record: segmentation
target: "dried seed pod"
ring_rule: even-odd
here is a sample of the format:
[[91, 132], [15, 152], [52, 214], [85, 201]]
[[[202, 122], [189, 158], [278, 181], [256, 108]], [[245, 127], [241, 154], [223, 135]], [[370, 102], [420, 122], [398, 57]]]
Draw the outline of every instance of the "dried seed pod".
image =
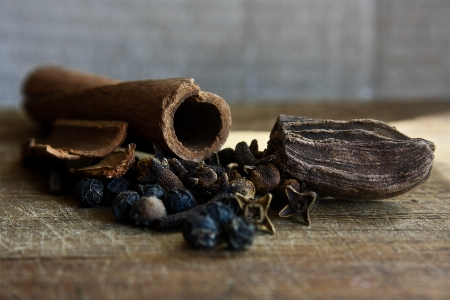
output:
[[250, 172], [250, 181], [254, 184], [256, 188], [256, 192], [259, 194], [264, 194], [270, 191], [278, 186], [280, 182], [281, 178], [280, 173], [276, 167], [272, 163], [268, 163], [263, 165], [258, 165], [255, 169]]
[[297, 180], [290, 178], [283, 178], [278, 186], [272, 191], [274, 198], [271, 205], [274, 206], [284, 206], [288, 204], [289, 202], [289, 198], [287, 194], [286, 195], [286, 190], [289, 186], [290, 187], [299, 192], [301, 192], [305, 190], [306, 184], [302, 182], [303, 183], [299, 183]]
[[291, 177], [305, 183], [315, 191], [323, 193], [336, 198], [358, 200], [368, 200], [383, 199], [399, 195], [426, 181], [430, 174], [433, 158], [434, 144], [423, 139], [407, 137], [392, 127], [380, 121], [365, 119], [347, 121], [339, 121], [303, 118], [280, 115], [271, 133], [266, 155], [274, 154], [277, 158], [277, 165], [281, 172], [287, 173]]
[[288, 186], [285, 191], [288, 199], [290, 203], [282, 209], [279, 213], [279, 217], [288, 217], [295, 216], [300, 218], [305, 225], [310, 225], [310, 221], [309, 212], [310, 208], [313, 204], [317, 198], [317, 194], [311, 191], [307, 192], [301, 193], [296, 190], [291, 186]]
[[260, 230], [268, 232], [274, 234], [276, 231], [272, 223], [267, 214], [268, 209], [270, 205], [272, 198], [272, 194], [268, 193], [256, 200], [252, 200], [243, 196], [236, 192], [235, 198], [243, 212], [244, 218], [252, 223]]

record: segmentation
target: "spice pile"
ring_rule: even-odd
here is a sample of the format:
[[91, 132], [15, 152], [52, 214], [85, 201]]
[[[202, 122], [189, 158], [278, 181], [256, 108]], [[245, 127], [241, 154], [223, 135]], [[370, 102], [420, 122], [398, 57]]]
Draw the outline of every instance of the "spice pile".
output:
[[[337, 198], [357, 200], [371, 200], [384, 199], [401, 194], [426, 181], [430, 173], [433, 160], [434, 144], [426, 140], [409, 138], [383, 122], [372, 120], [353, 120], [349, 122], [311, 119], [280, 115], [271, 133], [267, 149], [259, 152], [257, 141], [237, 143], [235, 149], [227, 148], [214, 153], [206, 161], [196, 162], [168, 156], [157, 143], [153, 143], [154, 156], [140, 159], [134, 156], [136, 145], [131, 143], [123, 150], [111, 151], [125, 140], [126, 123], [101, 121], [62, 121], [56, 123], [55, 129], [49, 140], [58, 147], [28, 141], [23, 147], [23, 158], [26, 163], [43, 163], [50, 171], [50, 190], [54, 193], [61, 192], [61, 174], [68, 173], [79, 179], [75, 189], [76, 198], [83, 207], [111, 206], [116, 219], [121, 222], [128, 222], [162, 231], [181, 230], [186, 241], [195, 248], [213, 248], [225, 239], [231, 249], [247, 249], [252, 243], [256, 230], [275, 233], [275, 229], [267, 214], [270, 205], [280, 208], [279, 217], [297, 216], [306, 226], [310, 224], [309, 211], [318, 196], [318, 192]], [[81, 157], [94, 159], [102, 157], [101, 161], [82, 167], [72, 167], [69, 173], [64, 163]], [[68, 142], [65, 135], [68, 130], [78, 131], [78, 139]], [[96, 135], [104, 136], [105, 132], [109, 134], [108, 138], [97, 144]]]
[[[231, 249], [244, 249], [251, 246], [256, 229], [274, 234], [275, 229], [267, 214], [270, 205], [280, 208], [279, 217], [297, 216], [305, 225], [310, 225], [309, 210], [319, 193], [336, 198], [360, 201], [386, 199], [406, 192], [427, 180], [432, 168], [435, 147], [432, 142], [416, 138], [409, 138], [384, 122], [368, 119], [339, 121], [280, 115], [271, 132], [267, 149], [259, 152], [256, 140], [249, 145], [245, 142], [238, 143], [235, 148], [220, 149], [226, 140], [231, 124], [230, 108], [221, 97], [201, 90], [192, 78], [179, 78], [124, 82], [54, 66], [37, 68], [26, 78], [23, 88], [25, 99], [24, 106], [31, 117], [43, 125], [53, 127], [46, 144], [39, 144], [32, 138], [23, 146], [23, 161], [31, 165], [39, 164], [48, 170], [51, 193], [61, 193], [68, 174], [78, 179], [70, 188], [83, 207], [111, 206], [116, 220], [162, 230], [181, 230], [187, 242], [196, 248], [212, 248], [225, 239]], [[114, 150], [124, 143], [126, 135], [147, 150], [153, 140], [154, 157], [139, 159], [135, 157], [135, 144], [131, 143], [123, 150]], [[167, 156], [162, 147], [177, 156], [188, 160]], [[67, 162], [78, 162], [78, 166], [67, 167]]]
[[274, 194], [278, 206], [287, 205], [280, 211], [280, 216], [298, 215], [305, 224], [310, 224], [308, 211], [317, 196], [314, 192], [306, 190], [304, 185], [293, 179], [284, 179], [273, 163], [276, 158], [272, 155], [264, 157], [255, 140], [249, 145], [245, 142], [238, 143], [235, 149], [227, 148], [213, 154], [207, 161], [195, 162], [166, 156], [158, 145], [154, 144], [155, 156], [140, 159], [134, 154], [135, 145], [130, 143], [125, 150], [116, 150], [92, 166], [68, 169], [66, 161], [53, 157], [44, 159], [40, 156], [30, 155], [30, 143], [25, 144], [24, 161], [27, 165], [41, 164], [49, 170], [49, 182], [51, 194], [59, 194], [64, 192], [64, 187], [69, 186], [68, 190], [75, 193], [75, 197], [82, 207], [110, 206], [117, 221], [155, 229], [161, 231], [180, 230], [188, 243], [197, 249], [213, 248], [225, 241], [230, 249], [239, 250], [245, 249], [252, 245], [256, 230], [263, 231], [273, 234], [276, 230], [267, 215]]

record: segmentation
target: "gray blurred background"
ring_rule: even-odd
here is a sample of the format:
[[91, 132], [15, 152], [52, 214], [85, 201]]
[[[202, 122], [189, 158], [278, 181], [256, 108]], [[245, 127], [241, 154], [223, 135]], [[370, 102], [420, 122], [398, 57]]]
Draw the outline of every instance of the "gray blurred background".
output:
[[310, 101], [373, 100], [450, 99], [450, 1], [446, 0], [271, 0], [265, 1], [201, 0], [155, 1], [131, 0], [0, 0], [0, 106], [19, 106], [21, 82], [28, 72], [42, 64], [57, 64], [124, 80], [176, 77], [193, 77], [203, 90], [216, 93], [231, 103], [245, 103]]

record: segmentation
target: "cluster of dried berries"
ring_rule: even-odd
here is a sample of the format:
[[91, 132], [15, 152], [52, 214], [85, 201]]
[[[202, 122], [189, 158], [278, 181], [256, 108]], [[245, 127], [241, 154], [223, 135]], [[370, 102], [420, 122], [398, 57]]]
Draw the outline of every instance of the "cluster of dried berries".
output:
[[[127, 169], [119, 175], [112, 176], [108, 173], [83, 173], [87, 168], [71, 169], [71, 173], [77, 176], [89, 176], [76, 183], [75, 196], [82, 207], [111, 206], [116, 220], [156, 229], [161, 231], [180, 230], [188, 243], [195, 248], [200, 249], [215, 247], [224, 240], [231, 249], [240, 250], [245, 249], [252, 245], [256, 230], [275, 233], [275, 229], [267, 214], [273, 198], [285, 206], [278, 215], [283, 217], [296, 215], [306, 224], [310, 224], [308, 211], [317, 196], [315, 192], [307, 191], [305, 186], [294, 179], [284, 178], [275, 165], [275, 155], [263, 157], [263, 152], [258, 151], [258, 145], [255, 139], [250, 146], [245, 142], [238, 143], [234, 149], [227, 148], [213, 154], [207, 161], [193, 162], [166, 156], [158, 145], [154, 145], [155, 153], [153, 157], [140, 159], [134, 156], [134, 145], [121, 152], [122, 158], [117, 160], [117, 164], [127, 160]], [[49, 183], [53, 186], [61, 179], [56, 175], [63, 173], [58, 168], [58, 172], [52, 171]], [[135, 163], [128, 163], [132, 159]]]

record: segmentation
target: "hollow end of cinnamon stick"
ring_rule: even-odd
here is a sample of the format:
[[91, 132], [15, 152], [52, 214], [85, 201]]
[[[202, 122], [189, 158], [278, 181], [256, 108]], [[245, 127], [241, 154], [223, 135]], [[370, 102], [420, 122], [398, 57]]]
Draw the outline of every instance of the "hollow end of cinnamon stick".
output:
[[120, 82], [111, 79], [52, 66], [38, 69], [31, 73], [24, 82], [23, 91], [25, 99], [24, 108], [33, 119], [46, 126], [51, 126], [56, 119], [115, 120], [128, 122], [127, 142], [135, 143], [138, 149], [145, 151], [151, 150], [155, 141], [169, 154], [184, 159], [195, 161], [201, 161], [210, 157], [212, 153], [219, 151], [226, 140], [231, 126], [231, 115], [229, 106], [222, 98], [212, 93], [202, 91], [192, 78], [176, 78]]
[[200, 91], [198, 95], [191, 96], [183, 101], [180, 101], [179, 105], [172, 109], [168, 109], [163, 113], [162, 124], [164, 140], [168, 145], [170, 151], [177, 156], [187, 160], [198, 161], [207, 159], [215, 152], [219, 151], [226, 140], [231, 126], [231, 116], [229, 107], [222, 98], [212, 93]]

